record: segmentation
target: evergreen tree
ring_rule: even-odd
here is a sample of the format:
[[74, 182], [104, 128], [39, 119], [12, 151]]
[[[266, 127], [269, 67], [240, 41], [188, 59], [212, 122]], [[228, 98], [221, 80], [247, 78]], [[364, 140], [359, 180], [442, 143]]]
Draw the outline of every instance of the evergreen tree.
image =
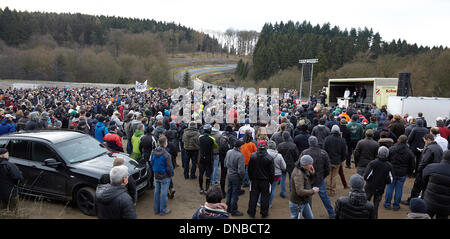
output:
[[185, 87], [189, 87], [190, 85], [190, 79], [191, 77], [189, 72], [187, 70], [184, 74], [183, 78], [183, 82]]

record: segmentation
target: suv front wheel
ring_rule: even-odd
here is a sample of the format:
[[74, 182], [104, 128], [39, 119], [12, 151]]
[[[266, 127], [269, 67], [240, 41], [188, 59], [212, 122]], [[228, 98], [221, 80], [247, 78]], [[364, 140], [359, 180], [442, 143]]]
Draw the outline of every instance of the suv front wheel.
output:
[[76, 203], [79, 209], [85, 214], [89, 216], [95, 216], [96, 214], [95, 201], [95, 190], [89, 187], [83, 187], [78, 190], [76, 194]]

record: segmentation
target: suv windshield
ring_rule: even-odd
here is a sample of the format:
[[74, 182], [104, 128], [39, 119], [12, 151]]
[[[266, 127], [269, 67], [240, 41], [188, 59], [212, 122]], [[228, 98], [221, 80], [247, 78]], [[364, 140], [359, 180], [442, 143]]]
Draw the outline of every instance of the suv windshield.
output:
[[70, 163], [75, 163], [95, 158], [96, 157], [108, 153], [107, 149], [100, 146], [100, 142], [93, 138], [88, 136], [86, 136], [59, 143], [55, 145], [65, 159], [69, 160]]

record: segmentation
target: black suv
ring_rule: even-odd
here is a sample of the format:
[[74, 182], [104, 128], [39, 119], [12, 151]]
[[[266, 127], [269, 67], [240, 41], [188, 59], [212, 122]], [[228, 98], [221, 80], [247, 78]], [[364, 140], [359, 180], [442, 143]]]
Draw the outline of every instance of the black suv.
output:
[[17, 165], [23, 174], [25, 181], [19, 184], [19, 194], [24, 195], [36, 196], [66, 201], [73, 201], [85, 215], [95, 215], [95, 190], [102, 175], [109, 174], [115, 156], [119, 156], [125, 159], [125, 164], [129, 169], [129, 174], [135, 179], [138, 192], [144, 192], [148, 185], [147, 166], [141, 165], [126, 154], [112, 152], [94, 138], [89, 135], [74, 131], [51, 130], [47, 131], [23, 132], [0, 136], [0, 147], [6, 147], [10, 153], [9, 161]]

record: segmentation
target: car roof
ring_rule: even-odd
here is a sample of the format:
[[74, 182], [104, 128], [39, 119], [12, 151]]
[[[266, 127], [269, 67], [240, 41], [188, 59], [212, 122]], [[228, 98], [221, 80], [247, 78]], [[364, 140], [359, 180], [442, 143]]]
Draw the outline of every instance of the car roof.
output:
[[85, 136], [85, 134], [78, 132], [74, 131], [54, 130], [47, 130], [49, 131], [41, 130], [37, 131], [32, 131], [18, 132], [0, 137], [1, 138], [11, 137], [12, 138], [29, 138], [42, 139], [50, 142], [54, 144]]

